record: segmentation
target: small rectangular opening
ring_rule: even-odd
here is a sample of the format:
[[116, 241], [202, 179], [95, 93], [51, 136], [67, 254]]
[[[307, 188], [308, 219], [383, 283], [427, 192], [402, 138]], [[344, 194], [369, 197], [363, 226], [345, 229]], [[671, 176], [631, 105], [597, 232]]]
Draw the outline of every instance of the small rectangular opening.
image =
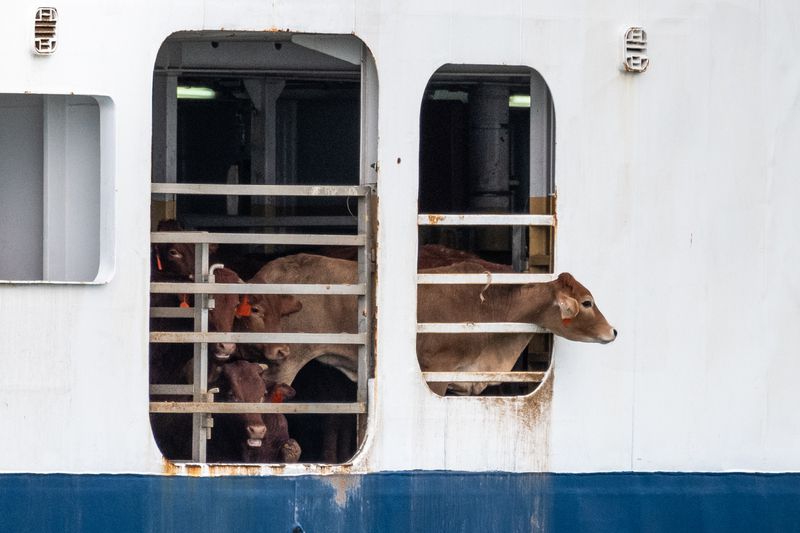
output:
[[113, 233], [111, 215], [113, 207], [111, 121], [110, 100], [103, 97], [63, 95], [0, 94], [0, 246], [5, 251], [0, 258], [0, 281], [99, 282], [107, 281], [113, 266]]

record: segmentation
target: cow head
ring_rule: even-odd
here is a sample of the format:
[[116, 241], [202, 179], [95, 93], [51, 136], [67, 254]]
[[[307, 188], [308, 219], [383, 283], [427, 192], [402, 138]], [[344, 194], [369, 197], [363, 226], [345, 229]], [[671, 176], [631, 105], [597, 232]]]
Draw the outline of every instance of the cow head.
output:
[[[190, 279], [194, 279], [195, 261], [195, 245], [191, 243], [161, 243], [153, 245], [156, 261], [157, 268], [167, 274]], [[177, 220], [171, 219], [166, 220], [161, 220], [158, 224], [157, 230], [167, 232], [184, 231], [183, 227]], [[219, 245], [213, 244], [209, 244], [209, 254], [215, 254]]]
[[[250, 295], [247, 303], [248, 307], [247, 312], [237, 314], [236, 329], [240, 331], [259, 333], [278, 333], [282, 331], [281, 324], [281, 318], [302, 310], [302, 303], [291, 295]], [[255, 352], [255, 356], [270, 361], [280, 361], [287, 358], [290, 352], [288, 345], [271, 343], [258, 343], [249, 345], [249, 350]]]
[[[261, 365], [243, 360], [238, 360], [222, 365], [217, 383], [214, 384], [220, 388], [219, 402], [261, 403], [265, 401], [266, 385], [262, 375], [264, 370]], [[240, 443], [243, 450], [260, 447], [268, 431], [260, 413], [245, 413], [243, 414], [233, 414], [219, 415], [227, 418], [225, 424], [226, 428], [234, 428], [235, 433], [234, 438]]]
[[[240, 296], [236, 294], [213, 294], [215, 304], [213, 309], [209, 311], [209, 331], [224, 332], [232, 332], [236, 314], [240, 301]], [[209, 347], [213, 357], [220, 362], [228, 360], [236, 351], [236, 343], [228, 342], [221, 342]], [[215, 283], [244, 283], [234, 271], [223, 267], [213, 269]]]
[[614, 341], [617, 336], [617, 330], [607, 322], [605, 318], [598, 308], [591, 293], [568, 273], [561, 273], [557, 279], [549, 284], [552, 290], [552, 301], [540, 316], [536, 323], [555, 334], [573, 341], [608, 343]]

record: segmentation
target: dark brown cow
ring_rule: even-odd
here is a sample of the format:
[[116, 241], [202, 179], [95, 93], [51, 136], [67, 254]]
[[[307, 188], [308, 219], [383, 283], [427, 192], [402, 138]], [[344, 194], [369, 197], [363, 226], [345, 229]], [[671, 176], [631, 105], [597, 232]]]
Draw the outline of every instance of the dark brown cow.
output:
[[[194, 279], [194, 267], [195, 245], [191, 243], [159, 243], [153, 245], [154, 258], [156, 270], [168, 275], [181, 277], [190, 280]], [[158, 223], [157, 230], [167, 232], [185, 231], [183, 227], [177, 220], [171, 219], [167, 220], [162, 220]], [[216, 245], [210, 245], [210, 256], [212, 251], [216, 251]]]
[[448, 266], [456, 263], [469, 261], [481, 265], [485, 271], [496, 273], [510, 273], [514, 272], [513, 268], [509, 265], [494, 263], [487, 261], [472, 253], [435, 244], [428, 244], [420, 246], [418, 256], [418, 270]]
[[[284, 415], [275, 413], [265, 414], [250, 413], [216, 415], [212, 437], [208, 443], [208, 461], [213, 462], [298, 462], [301, 452], [299, 444], [288, 436], [288, 426]], [[287, 385], [264, 382], [262, 368], [257, 364], [241, 360], [222, 365], [219, 380], [214, 384], [220, 388], [219, 400], [223, 402], [260, 403], [267, 401], [279, 402], [294, 395], [294, 390]]]
[[[523, 285], [491, 285], [485, 288], [479, 285], [418, 285], [418, 322], [519, 322], [536, 324], [567, 339], [585, 342], [612, 342], [616, 336], [616, 330], [610, 326], [594, 303], [591, 293], [566, 272], [552, 282]], [[510, 371], [521, 352], [530, 340], [533, 334], [420, 334], [417, 339], [418, 360], [423, 371]], [[254, 283], [303, 283], [354, 284], [357, 279], [357, 266], [355, 262], [305, 254], [299, 254], [270, 262], [250, 281]], [[304, 310], [283, 321], [283, 332], [356, 332], [356, 296], [344, 296], [298, 295]], [[339, 345], [301, 345], [293, 345], [291, 357], [271, 364], [267, 374], [275, 381], [292, 383], [299, 369], [313, 359], [335, 367], [355, 381], [357, 370], [357, 350], [355, 346]], [[423, 273], [479, 273], [485, 271], [484, 265], [464, 262], [449, 266], [424, 270]], [[487, 384], [477, 384], [464, 389], [450, 387], [457, 393], [478, 394]], [[449, 384], [432, 384], [432, 389], [443, 394]]]

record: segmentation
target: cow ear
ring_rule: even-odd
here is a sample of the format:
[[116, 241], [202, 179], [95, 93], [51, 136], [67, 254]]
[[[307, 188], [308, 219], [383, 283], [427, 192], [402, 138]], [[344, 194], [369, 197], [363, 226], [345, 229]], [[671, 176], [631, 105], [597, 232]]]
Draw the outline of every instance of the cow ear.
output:
[[289, 385], [283, 383], [279, 383], [281, 384], [276, 385], [276, 390], [280, 392], [284, 399], [291, 399], [295, 397], [296, 393], [295, 389]]
[[557, 298], [557, 303], [560, 309], [562, 319], [571, 319], [578, 315], [579, 309], [579, 305], [578, 301], [562, 292], [559, 292]]
[[566, 287], [572, 287], [575, 281], [574, 277], [568, 272], [564, 272], [559, 275], [557, 279], [561, 286]]
[[293, 296], [289, 295], [283, 295], [280, 299], [280, 312], [281, 316], [287, 316], [300, 311], [302, 308], [302, 303], [298, 299]]

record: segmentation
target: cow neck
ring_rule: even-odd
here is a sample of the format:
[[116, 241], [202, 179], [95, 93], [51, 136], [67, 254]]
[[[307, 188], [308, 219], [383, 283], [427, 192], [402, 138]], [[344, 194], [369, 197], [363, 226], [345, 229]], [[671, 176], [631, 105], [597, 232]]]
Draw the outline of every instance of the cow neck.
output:
[[514, 295], [510, 300], [511, 302], [508, 317], [509, 320], [515, 322], [534, 323], [538, 323], [540, 317], [554, 301], [554, 293], [553, 282], [545, 283], [532, 283], [521, 286], [513, 287]]

